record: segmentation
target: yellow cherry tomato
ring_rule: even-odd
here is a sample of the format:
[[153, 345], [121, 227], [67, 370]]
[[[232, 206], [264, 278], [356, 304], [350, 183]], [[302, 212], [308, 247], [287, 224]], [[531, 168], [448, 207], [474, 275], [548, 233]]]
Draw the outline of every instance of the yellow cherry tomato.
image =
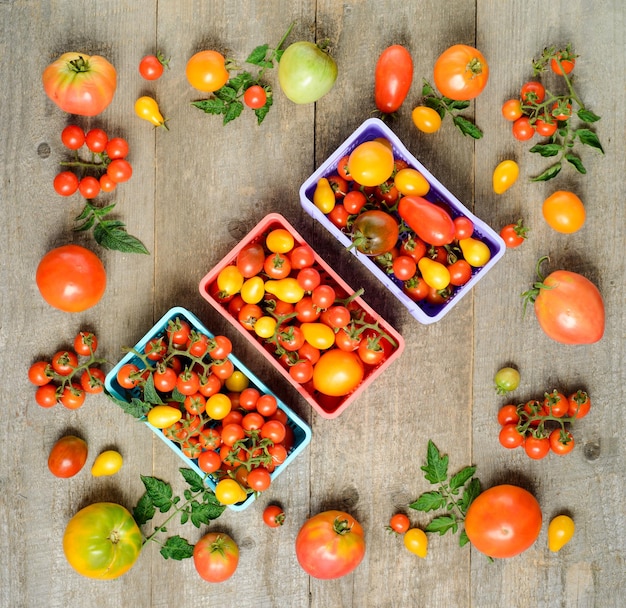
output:
[[428, 538], [424, 531], [418, 528], [411, 528], [404, 534], [403, 538], [404, 544], [407, 549], [421, 558], [425, 558], [427, 556], [428, 546]]
[[167, 405], [156, 405], [148, 412], [147, 417], [148, 422], [153, 426], [160, 429], [166, 428], [178, 422], [182, 416], [182, 413], [180, 409]]
[[313, 197], [314, 204], [325, 214], [327, 214], [331, 212], [335, 206], [336, 201], [335, 194], [327, 178], [319, 178]]
[[407, 196], [411, 195], [420, 196], [424, 196], [430, 191], [430, 184], [420, 172], [412, 168], [406, 168], [398, 171], [394, 178], [394, 183], [399, 192], [403, 195]]
[[234, 392], [241, 392], [249, 386], [249, 378], [242, 372], [236, 369], [225, 381], [225, 385], [228, 390]]
[[483, 242], [470, 236], [469, 238], [459, 240], [459, 245], [463, 254], [464, 259], [473, 267], [482, 267], [491, 259], [491, 253], [489, 247]]
[[230, 505], [246, 500], [247, 494], [243, 487], [235, 480], [231, 478], [225, 478], [218, 482], [215, 489], [215, 496], [220, 503], [226, 505]]
[[365, 186], [376, 186], [381, 184], [388, 180], [392, 174], [394, 169], [394, 160], [392, 151], [385, 145], [377, 141], [372, 140], [363, 143], [357, 146], [348, 157], [348, 172], [358, 184]]
[[123, 464], [123, 458], [120, 453], [114, 450], [106, 450], [97, 456], [92, 466], [91, 471], [92, 476], [96, 477], [113, 475], [119, 471]]
[[292, 277], [287, 277], [287, 278], [276, 280], [269, 280], [265, 282], [265, 291], [275, 296], [284, 302], [293, 304], [299, 302], [303, 297], [305, 293], [304, 289], [301, 287], [296, 278]]
[[439, 262], [423, 256], [418, 262], [418, 267], [426, 284], [436, 290], [443, 290], [450, 284], [450, 273], [447, 267]]
[[260, 337], [265, 339], [270, 338], [274, 335], [276, 329], [277, 321], [274, 317], [268, 316], [264, 316], [259, 318], [258, 318], [254, 324], [254, 331], [256, 335]]
[[271, 231], [266, 237], [266, 245], [270, 252], [275, 253], [287, 253], [293, 249], [295, 243], [292, 234], [287, 230], [282, 228], [278, 228]]
[[254, 276], [244, 281], [240, 290], [240, 294], [244, 302], [255, 304], [261, 301], [265, 294], [265, 284], [261, 276]]
[[167, 129], [166, 121], [163, 117], [159, 109], [157, 102], [152, 98], [148, 96], [142, 96], [136, 100], [134, 108], [136, 115], [157, 127], [163, 127]]
[[222, 393], [217, 393], [212, 395], [207, 399], [206, 406], [206, 414], [215, 420], [220, 420], [230, 413], [232, 407], [232, 403], [229, 397]]
[[205, 92], [213, 92], [223, 87], [229, 81], [229, 73], [226, 68], [225, 63], [225, 57], [217, 51], [211, 50], [204, 50], [193, 55], [187, 62], [185, 72], [187, 79], [191, 86], [200, 91]]
[[412, 120], [415, 126], [421, 131], [425, 133], [434, 133], [441, 127], [442, 121], [441, 117], [437, 111], [427, 106], [416, 106], [412, 112]]
[[335, 333], [331, 327], [323, 323], [305, 322], [306, 323], [301, 323], [300, 328], [302, 331], [306, 342], [320, 350], [325, 350], [331, 347], [335, 342]]
[[564, 515], [559, 515], [551, 520], [548, 529], [548, 546], [550, 551], [557, 552], [571, 540], [575, 532], [575, 523], [571, 517]]
[[496, 194], [501, 194], [507, 190], [517, 181], [519, 174], [519, 166], [514, 160], [504, 160], [496, 166], [492, 177], [493, 189]]
[[225, 295], [234, 295], [238, 293], [243, 285], [244, 281], [244, 277], [239, 270], [236, 265], [230, 265], [225, 267], [218, 273], [217, 280], [217, 284], [220, 294]]
[[585, 208], [580, 198], [572, 192], [564, 191], [557, 191], [547, 198], [544, 202], [542, 208], [543, 217], [550, 227], [558, 232], [568, 234], [576, 232], [585, 224], [586, 214]]

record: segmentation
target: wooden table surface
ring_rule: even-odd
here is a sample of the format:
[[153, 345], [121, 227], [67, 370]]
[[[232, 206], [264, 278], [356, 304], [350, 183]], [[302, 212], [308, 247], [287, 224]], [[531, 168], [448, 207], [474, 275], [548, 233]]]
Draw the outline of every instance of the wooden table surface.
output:
[[[624, 605], [626, 524], [623, 483], [626, 460], [620, 419], [624, 398], [624, 239], [626, 154], [624, 119], [626, 13], [622, 1], [495, 2], [486, 0], [383, 2], [321, 0], [70, 2], [0, 1], [0, 199], [5, 218], [1, 225], [1, 403], [5, 413], [0, 452], [0, 605], [8, 607], [229, 606], [360, 607], [615, 607]], [[66, 346], [78, 330], [91, 329], [99, 335], [102, 355], [114, 363], [173, 305], [190, 309], [214, 332], [231, 336], [237, 354], [312, 426], [312, 442], [266, 493], [244, 512], [227, 511], [208, 528], [181, 527], [179, 533], [195, 543], [209, 528], [230, 533], [242, 549], [239, 569], [229, 581], [215, 586], [199, 579], [191, 561], [163, 560], [155, 544], [146, 548], [129, 574], [108, 583], [76, 575], [63, 557], [61, 538], [67, 521], [82, 506], [106, 499], [132, 508], [144, 490], [139, 475], [155, 475], [182, 491], [178, 458], [146, 428], [99, 394], [77, 411], [38, 408], [26, 372], [31, 363]], [[510, 251], [448, 316], [434, 325], [421, 325], [299, 206], [298, 186], [372, 113], [374, 66], [381, 51], [393, 43], [405, 44], [415, 60], [415, 77], [408, 99], [390, 126], [407, 147], [461, 201], [496, 230], [522, 216], [532, 231], [522, 248]], [[199, 280], [268, 212], [281, 212], [354, 288], [364, 287], [366, 301], [401, 332], [407, 343], [403, 355], [356, 402], [334, 421], [321, 418], [198, 293]], [[392, 513], [409, 512], [413, 525], [425, 526], [431, 517], [407, 508], [428, 486], [421, 471], [429, 438], [449, 457], [451, 471], [473, 463], [484, 488], [505, 482], [521, 485], [537, 495], [545, 519], [537, 542], [519, 557], [491, 562], [453, 536], [431, 536], [428, 558], [420, 560], [383, 529]], [[276, 69], [266, 74], [275, 91], [274, 106], [260, 127], [250, 110], [228, 126], [189, 105], [200, 97], [185, 80], [185, 61], [197, 50], [214, 47], [242, 60], [257, 44], [276, 44], [292, 20], [296, 24], [287, 42], [328, 39], [340, 72], [334, 89], [316, 104], [296, 106], [278, 88]], [[531, 61], [546, 46], [570, 43], [579, 55], [574, 83], [583, 99], [602, 118], [595, 127], [606, 154], [585, 147], [581, 155], [589, 173], [580, 176], [568, 165], [553, 182], [530, 182], [550, 161], [529, 153], [531, 143], [515, 141], [499, 109], [532, 75]], [[99, 126], [130, 141], [133, 176], [115, 195], [117, 216], [147, 245], [150, 255], [125, 254], [100, 248], [89, 234], [73, 233], [73, 219], [82, 207], [81, 198], [60, 199], [51, 186], [64, 154], [59, 133], [73, 119], [86, 128]], [[515, 364], [523, 378], [514, 398], [521, 402], [553, 389], [587, 389], [595, 403], [589, 416], [575, 425], [576, 449], [568, 456], [535, 461], [499, 446], [496, 414], [507, 398], [497, 396], [491, 382], [496, 369]], [[549, 268], [576, 270], [596, 282], [604, 296], [607, 316], [605, 338], [590, 346], [563, 346], [544, 336], [532, 311], [523, 318], [520, 295], [534, 279], [536, 260], [550, 255]], [[431, 80], [435, 58], [454, 42], [475, 45], [489, 58], [490, 84], [467, 112], [485, 132], [479, 142], [462, 136], [447, 119], [438, 133], [426, 136], [413, 128], [410, 112], [420, 99], [422, 77]], [[353, 575], [325, 583], [308, 577], [296, 564], [293, 540], [305, 518], [327, 507], [349, 510], [365, 527], [368, 554]], [[99, 305], [73, 315], [52, 309], [42, 299], [33, 280], [39, 260], [50, 248], [74, 241], [99, 254], [108, 272], [108, 290]], [[105, 55], [118, 69], [118, 89], [112, 104], [96, 118], [71, 118], [46, 99], [39, 75], [63, 51]], [[571, 189], [585, 202], [588, 219], [576, 235], [556, 234], [542, 219], [541, 202], [556, 189]], [[87, 468], [70, 480], [55, 479], [47, 470], [47, 454], [58, 437], [71, 432], [86, 438], [91, 452]], [[578, 524], [574, 540], [557, 555], [547, 549], [547, 522], [564, 511]], [[134, 100], [142, 94], [154, 94], [169, 120], [170, 131], [156, 130], [133, 114]], [[510, 191], [498, 197], [491, 188], [492, 169], [505, 157], [518, 160], [522, 176]], [[142, 81], [136, 68], [142, 56], [159, 48], [171, 59], [171, 69], [157, 82]], [[97, 453], [112, 446], [126, 459], [119, 475], [93, 479], [88, 468]], [[288, 517], [284, 528], [270, 531], [260, 520], [264, 505], [279, 501]]]

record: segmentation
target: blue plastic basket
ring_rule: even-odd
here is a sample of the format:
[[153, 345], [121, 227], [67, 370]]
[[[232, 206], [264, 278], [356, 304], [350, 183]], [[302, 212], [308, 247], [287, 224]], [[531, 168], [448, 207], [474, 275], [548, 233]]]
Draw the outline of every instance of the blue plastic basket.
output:
[[[288, 419], [287, 424], [292, 429], [294, 436], [293, 444], [286, 459], [281, 465], [277, 466], [271, 474], [272, 484], [275, 479], [304, 449], [311, 442], [311, 428], [301, 419], [282, 401], [255, 375], [232, 354], [228, 357], [232, 362], [235, 369], [243, 373], [249, 380], [249, 385], [256, 388], [263, 394], [272, 394], [278, 402], [278, 407], [286, 413]], [[210, 338], [215, 336], [199, 320], [194, 314], [182, 307], [174, 307], [167, 312], [146, 334], [135, 346], [134, 351], [143, 352], [148, 341], [165, 335], [169, 321], [178, 318], [187, 322], [192, 328], [206, 335]], [[137, 389], [126, 389], [120, 386], [117, 380], [117, 373], [121, 367], [127, 363], [134, 363], [140, 368], [144, 368], [143, 361], [132, 352], [128, 352], [107, 375], [105, 379], [105, 388], [114, 397], [119, 400], [129, 402], [137, 396]], [[207, 486], [214, 490], [218, 481], [211, 475], [207, 475], [199, 467], [196, 459], [191, 459], [185, 456], [176, 442], [169, 440], [160, 429], [153, 426], [145, 420], [145, 424], [167, 445], [174, 451], [187, 467], [193, 470], [203, 478]], [[232, 510], [239, 511], [248, 507], [255, 499], [256, 495], [252, 492], [244, 501], [229, 506]]]
[[[367, 120], [349, 137], [334, 152], [302, 185], [299, 192], [301, 205], [308, 214], [319, 222], [359, 259], [409, 311], [411, 315], [423, 324], [430, 324], [442, 319], [479, 280], [484, 277], [504, 254], [506, 247], [501, 237], [490, 227], [471, 212], [430, 173], [408, 150], [388, 126], [378, 118], [372, 118]], [[380, 137], [385, 138], [392, 143], [394, 158], [404, 160], [411, 167], [419, 171], [430, 184], [430, 192], [423, 197], [434, 203], [444, 203], [450, 209], [452, 217], [465, 216], [474, 223], [474, 237], [483, 241], [490, 248], [491, 258], [485, 266], [473, 269], [471, 279], [464, 285], [457, 288], [451, 298], [441, 305], [431, 304], [425, 301], [415, 302], [402, 291], [402, 283], [389, 276], [369, 257], [359, 252], [352, 244], [350, 237], [335, 226], [313, 202], [313, 195], [319, 179], [337, 173], [337, 165], [344, 156], [348, 155], [360, 144]]]

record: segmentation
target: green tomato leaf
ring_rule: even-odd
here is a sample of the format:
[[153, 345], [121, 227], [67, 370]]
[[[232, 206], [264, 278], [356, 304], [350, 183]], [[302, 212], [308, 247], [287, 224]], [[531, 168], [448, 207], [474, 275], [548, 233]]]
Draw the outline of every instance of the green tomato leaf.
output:
[[537, 182], [540, 181], [547, 181], [557, 176], [561, 170], [562, 167], [561, 162], [557, 162], [537, 177], [531, 178], [531, 181]]
[[587, 145], [597, 149], [604, 153], [604, 151], [596, 134], [588, 129], [577, 129], [575, 132], [575, 137], [576, 135], [583, 145]]
[[187, 468], [180, 468], [179, 470], [182, 476], [188, 485], [192, 492], [202, 492], [205, 490], [205, 486], [203, 480], [199, 474], [192, 470]]
[[148, 493], [146, 492], [141, 497], [133, 510], [133, 517], [138, 526], [142, 526], [153, 518], [156, 512], [156, 510]]
[[467, 109], [470, 105], [470, 101], [453, 100], [443, 96], [443, 101], [450, 110], [462, 110]]
[[427, 97], [434, 95], [435, 95], [435, 91], [428, 81], [424, 80], [423, 81], [422, 92], [422, 96]]
[[139, 239], [127, 233], [124, 223], [118, 220], [102, 220], [94, 227], [94, 237], [97, 243], [108, 249], [121, 251], [127, 253], [138, 253], [149, 254], [149, 252], [143, 243]]
[[467, 511], [467, 510], [471, 504], [480, 493], [481, 491], [480, 481], [474, 477], [466, 487], [461, 498], [458, 502], [459, 507], [464, 515]]
[[[74, 231], [86, 231], [90, 229], [95, 225], [96, 219], [95, 215], [91, 214], [82, 224], [78, 224], [80, 225], [74, 227]], [[78, 220], [78, 218], [75, 219]]]
[[442, 535], [449, 531], [456, 532], [458, 528], [458, 521], [454, 516], [446, 515], [434, 518], [424, 529], [425, 532], [434, 533], [438, 533]]
[[185, 510], [181, 512], [180, 522], [183, 526], [189, 519], [189, 514], [187, 510]]
[[581, 159], [573, 154], [569, 153], [564, 155], [564, 157], [568, 162], [574, 166], [579, 173], [583, 174], [587, 173], [586, 169], [582, 163]]
[[450, 481], [450, 486], [451, 490], [455, 490], [464, 486], [467, 481], [473, 476], [476, 470], [476, 466], [470, 466], [466, 467], [453, 476]]
[[226, 111], [223, 120], [223, 124], [225, 125], [240, 116], [244, 108], [243, 103], [238, 100], [235, 100], [227, 105]]
[[151, 476], [146, 476], [140, 475], [141, 479], [151, 500], [155, 507], [159, 509], [163, 513], [167, 512], [174, 504], [171, 485], [163, 481]]
[[466, 532], [464, 528], [459, 537], [459, 546], [462, 547], [466, 545], [470, 542]]
[[154, 405], [163, 405], [164, 403], [154, 385], [153, 375], [149, 374], [144, 384], [143, 390], [144, 390], [143, 396], [145, 401]]
[[443, 483], [447, 479], [448, 471], [448, 465], [449, 459], [447, 455], [441, 455], [439, 450], [433, 442], [429, 439], [427, 450], [427, 459], [426, 464], [420, 468], [424, 471], [426, 480], [433, 484]]
[[600, 120], [600, 116], [597, 115], [589, 110], [585, 109], [581, 109], [577, 112], [577, 116], [584, 122], [591, 123], [596, 122]]
[[203, 503], [194, 500], [191, 504], [191, 521], [194, 526], [198, 528], [204, 525], [209, 524], [211, 520], [218, 518], [222, 514], [226, 507], [220, 504], [214, 496], [211, 501]]
[[226, 106], [223, 100], [216, 98], [210, 98], [210, 99], [195, 101], [190, 104], [208, 114], [216, 115], [220, 115], [224, 113]]
[[544, 157], [550, 157], [558, 155], [562, 149], [562, 145], [555, 143], [548, 144], [538, 144], [533, 146], [529, 151], [532, 153], [537, 153]]
[[[243, 72], [238, 75], [230, 79], [228, 86], [238, 92], [244, 91], [246, 89], [255, 82], [252, 76], [249, 72]], [[230, 101], [229, 99], [224, 101]]]
[[413, 509], [426, 512], [443, 508], [446, 504], [446, 500], [440, 491], [429, 491], [431, 492], [426, 492], [420, 495], [417, 500], [408, 506]]
[[483, 134], [481, 130], [469, 120], [461, 116], [453, 116], [453, 121], [455, 125], [463, 134], [471, 137], [478, 140], [482, 138]]
[[132, 398], [130, 402], [124, 400], [120, 400], [114, 397], [110, 394], [106, 393], [107, 397], [122, 409], [125, 413], [129, 414], [135, 418], [140, 419], [144, 418], [146, 414], [151, 410], [152, 404], [144, 402], [137, 398]]
[[255, 110], [255, 114], [257, 118], [257, 124], [260, 125], [263, 121], [270, 109], [273, 104], [273, 98], [270, 87], [266, 87], [267, 97], [266, 102], [264, 106]]
[[91, 204], [87, 203], [84, 207], [79, 215], [74, 218], [74, 221], [83, 221], [92, 215], [92, 208]]
[[[268, 67], [267, 64], [268, 62], [265, 60], [269, 46], [268, 44], [264, 44], [258, 46], [253, 50], [245, 61], [247, 63], [263, 67]], [[272, 67], [271, 61], [270, 63], [270, 67]]]
[[166, 559], [170, 558], [179, 561], [189, 558], [193, 556], [194, 545], [189, 544], [187, 540], [177, 535], [175, 536], [169, 537], [163, 545], [160, 551], [161, 555]]

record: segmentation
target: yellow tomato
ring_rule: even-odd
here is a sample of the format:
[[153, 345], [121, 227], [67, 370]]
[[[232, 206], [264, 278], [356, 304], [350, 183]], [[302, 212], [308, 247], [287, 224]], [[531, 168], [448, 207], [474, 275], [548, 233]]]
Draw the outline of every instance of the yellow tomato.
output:
[[426, 284], [436, 290], [443, 290], [450, 284], [450, 273], [447, 267], [441, 263], [426, 257], [422, 257], [418, 262], [418, 267]]
[[544, 201], [542, 209], [543, 216], [548, 225], [556, 231], [562, 233], [568, 234], [576, 232], [584, 225], [586, 217], [585, 208], [580, 198], [572, 192], [564, 191], [557, 191], [550, 196]]
[[156, 405], [148, 412], [147, 417], [149, 423], [153, 426], [160, 429], [166, 428], [178, 422], [182, 416], [182, 413], [180, 409], [167, 405]]
[[299, 325], [302, 331], [306, 342], [320, 350], [325, 350], [331, 347], [335, 342], [335, 334], [332, 328], [323, 323], [306, 322]]
[[421, 558], [425, 558], [427, 556], [428, 544], [428, 538], [424, 531], [418, 528], [411, 528], [404, 534], [403, 538], [404, 544], [407, 549]]
[[346, 352], [339, 349], [331, 349], [322, 354], [314, 367], [313, 378], [313, 384], [315, 389], [329, 396], [343, 396], [348, 394], [358, 387], [364, 377], [364, 367], [359, 357], [353, 352]]
[[265, 294], [265, 285], [261, 276], [254, 276], [244, 281], [240, 290], [240, 294], [244, 302], [255, 304], [261, 301]]
[[229, 81], [229, 73], [225, 66], [225, 59], [223, 55], [216, 51], [212, 50], [205, 50], [194, 54], [187, 62], [185, 71], [187, 79], [191, 86], [200, 91], [205, 92], [213, 92], [223, 87]]
[[392, 174], [394, 169], [394, 160], [392, 151], [385, 145], [377, 141], [367, 141], [357, 146], [349, 156], [348, 163], [348, 172], [358, 184], [365, 186], [376, 186], [381, 184], [388, 180]]
[[424, 133], [434, 133], [441, 127], [442, 121], [441, 117], [437, 111], [427, 106], [416, 106], [412, 112], [412, 120], [415, 126]]
[[228, 390], [234, 392], [241, 392], [249, 386], [249, 378], [242, 372], [236, 369], [225, 381], [225, 385]]
[[327, 214], [331, 212], [335, 206], [336, 201], [335, 194], [327, 178], [319, 178], [313, 197], [314, 204], [325, 214]]
[[459, 245], [463, 254], [464, 259], [473, 267], [482, 267], [491, 259], [491, 253], [489, 247], [482, 241], [470, 237], [468, 238], [459, 240]]
[[519, 166], [514, 160], [505, 160], [498, 164], [493, 173], [492, 179], [493, 189], [496, 194], [501, 194], [507, 190], [517, 181], [519, 174]]
[[274, 317], [268, 316], [264, 316], [259, 318], [258, 318], [254, 325], [254, 330], [256, 335], [260, 337], [265, 339], [270, 338], [274, 335], [276, 329], [277, 321]]
[[293, 249], [295, 243], [292, 234], [287, 230], [282, 228], [278, 228], [271, 231], [266, 237], [266, 245], [270, 252], [275, 253], [287, 253]]
[[296, 278], [292, 277], [287, 277], [287, 278], [276, 280], [268, 280], [265, 284], [265, 291], [277, 297], [284, 302], [293, 304], [299, 302], [303, 297], [305, 293], [304, 289], [301, 287]]
[[232, 403], [229, 397], [222, 393], [217, 393], [210, 396], [206, 403], [206, 412], [213, 420], [221, 420], [231, 411]]
[[374, 140], [375, 141], [381, 143], [387, 147], [389, 148], [389, 150], [393, 151], [393, 147], [391, 142], [387, 138], [383, 137], [379, 137]]
[[215, 495], [217, 499], [221, 504], [228, 505], [234, 504], [246, 500], [247, 494], [243, 487], [235, 480], [231, 478], [225, 478], [218, 482], [215, 489]]
[[430, 184], [420, 172], [412, 168], [408, 168], [402, 169], [395, 175], [394, 183], [399, 192], [403, 195], [407, 196], [411, 195], [420, 196], [424, 196], [430, 191]]
[[134, 108], [136, 115], [157, 127], [163, 127], [167, 129], [166, 121], [163, 117], [159, 109], [157, 102], [152, 98], [148, 96], [142, 96], [136, 100]]
[[244, 277], [235, 265], [229, 265], [224, 268], [218, 273], [217, 280], [217, 284], [220, 294], [227, 295], [234, 295], [238, 293], [243, 285], [244, 281]]
[[93, 464], [91, 470], [92, 476], [96, 477], [113, 475], [119, 471], [123, 464], [123, 458], [120, 453], [114, 450], [106, 450], [98, 455]]
[[564, 515], [559, 515], [552, 519], [548, 528], [548, 546], [550, 551], [557, 552], [572, 539], [575, 531], [575, 525], [573, 520], [571, 517]]

